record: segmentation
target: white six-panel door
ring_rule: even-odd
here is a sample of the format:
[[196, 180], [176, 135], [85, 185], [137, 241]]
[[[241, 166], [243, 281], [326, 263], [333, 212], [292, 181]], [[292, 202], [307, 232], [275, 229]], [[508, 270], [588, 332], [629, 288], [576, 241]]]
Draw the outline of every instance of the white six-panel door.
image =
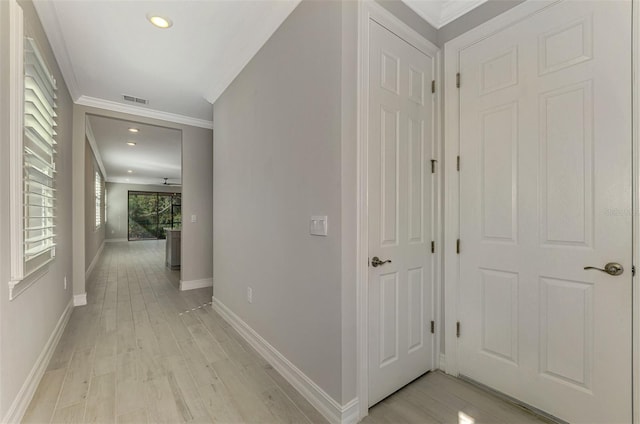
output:
[[[631, 1], [564, 1], [549, 7], [461, 51], [459, 61], [461, 75], [460, 100], [460, 233], [461, 243], [458, 310], [461, 326], [458, 357], [460, 373], [569, 422], [631, 423], [631, 317], [632, 218], [631, 213]], [[626, 270], [618, 277], [595, 270], [584, 270], [585, 266], [603, 267], [607, 262], [619, 262]]]
[[368, 180], [369, 256], [392, 261], [377, 267], [369, 266], [369, 400], [369, 406], [374, 404], [429, 370], [433, 367], [433, 337], [429, 323], [433, 318], [433, 256], [431, 252], [433, 204], [431, 161], [433, 153], [433, 96], [430, 89], [433, 76], [433, 60], [397, 36], [371, 20], [370, 40]]

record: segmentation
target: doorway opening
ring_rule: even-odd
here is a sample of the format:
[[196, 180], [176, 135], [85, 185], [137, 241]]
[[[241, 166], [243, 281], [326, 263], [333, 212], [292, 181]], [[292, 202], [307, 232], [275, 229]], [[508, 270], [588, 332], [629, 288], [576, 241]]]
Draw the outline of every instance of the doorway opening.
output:
[[141, 250], [136, 248], [135, 252], [145, 252], [158, 269], [164, 269], [168, 280], [177, 288], [181, 277], [179, 259], [167, 264], [167, 243], [168, 231], [173, 236], [172, 253], [181, 250], [180, 235], [182, 223], [182, 130], [95, 114], [86, 114], [85, 203], [86, 228], [85, 232], [86, 264], [96, 263], [104, 246], [109, 249], [112, 243], [128, 243], [134, 241], [147, 244]]

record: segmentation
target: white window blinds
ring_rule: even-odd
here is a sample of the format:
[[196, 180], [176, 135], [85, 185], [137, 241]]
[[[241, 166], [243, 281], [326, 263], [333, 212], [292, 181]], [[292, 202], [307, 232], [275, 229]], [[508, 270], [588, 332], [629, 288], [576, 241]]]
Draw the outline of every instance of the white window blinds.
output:
[[24, 50], [24, 133], [23, 142], [24, 174], [23, 186], [24, 200], [24, 262], [23, 277], [27, 276], [47, 263], [55, 257], [55, 244], [56, 228], [55, 224], [56, 198], [55, 180], [56, 132], [56, 82], [47, 67], [34, 41], [25, 37]]
[[95, 227], [96, 229], [100, 228], [101, 224], [102, 198], [102, 178], [99, 172], [95, 171]]

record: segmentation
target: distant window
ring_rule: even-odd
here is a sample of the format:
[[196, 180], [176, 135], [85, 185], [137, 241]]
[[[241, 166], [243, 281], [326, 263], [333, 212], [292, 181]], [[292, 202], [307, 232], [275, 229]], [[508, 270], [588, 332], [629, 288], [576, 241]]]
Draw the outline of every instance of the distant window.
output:
[[103, 187], [102, 178], [99, 172], [95, 171], [95, 182], [94, 180], [95, 187], [95, 229], [99, 229], [101, 227], [102, 205], [102, 189]]
[[104, 192], [104, 219], [105, 225], [108, 221], [108, 192], [105, 185]]

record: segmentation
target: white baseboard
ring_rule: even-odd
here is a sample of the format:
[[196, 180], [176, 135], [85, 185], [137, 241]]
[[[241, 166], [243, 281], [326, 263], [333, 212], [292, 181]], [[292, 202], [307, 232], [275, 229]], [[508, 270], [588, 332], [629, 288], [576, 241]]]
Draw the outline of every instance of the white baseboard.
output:
[[446, 372], [446, 357], [444, 353], [440, 353], [439, 357], [439, 361], [438, 368], [439, 369]]
[[180, 279], [180, 290], [183, 291], [196, 289], [209, 287], [213, 287], [213, 278], [208, 278], [204, 279], [194, 280], [189, 280], [185, 281]]
[[355, 398], [346, 404], [342, 406], [341, 410], [341, 414], [342, 424], [357, 424], [359, 420], [359, 405], [358, 398]]
[[73, 305], [76, 306], [82, 306], [87, 305], [87, 294], [86, 292], [81, 294], [73, 296]]
[[107, 243], [122, 242], [128, 242], [128, 239], [126, 238], [113, 238], [109, 239], [105, 239], [106, 244]]
[[87, 281], [88, 280], [98, 261], [103, 251], [105, 245], [105, 241], [103, 239], [103, 241], [97, 252], [86, 271], [85, 276], [85, 281]]
[[54, 352], [70, 318], [73, 307], [73, 301], [70, 300], [58, 321], [53, 331], [16, 397], [2, 421], [4, 423], [20, 423], [29, 405], [44, 374]]
[[357, 397], [346, 404], [342, 405], [334, 399], [271, 345], [246, 323], [214, 296], [212, 300], [214, 309], [270, 364], [308, 401], [332, 424], [355, 424], [358, 420], [359, 407]]

